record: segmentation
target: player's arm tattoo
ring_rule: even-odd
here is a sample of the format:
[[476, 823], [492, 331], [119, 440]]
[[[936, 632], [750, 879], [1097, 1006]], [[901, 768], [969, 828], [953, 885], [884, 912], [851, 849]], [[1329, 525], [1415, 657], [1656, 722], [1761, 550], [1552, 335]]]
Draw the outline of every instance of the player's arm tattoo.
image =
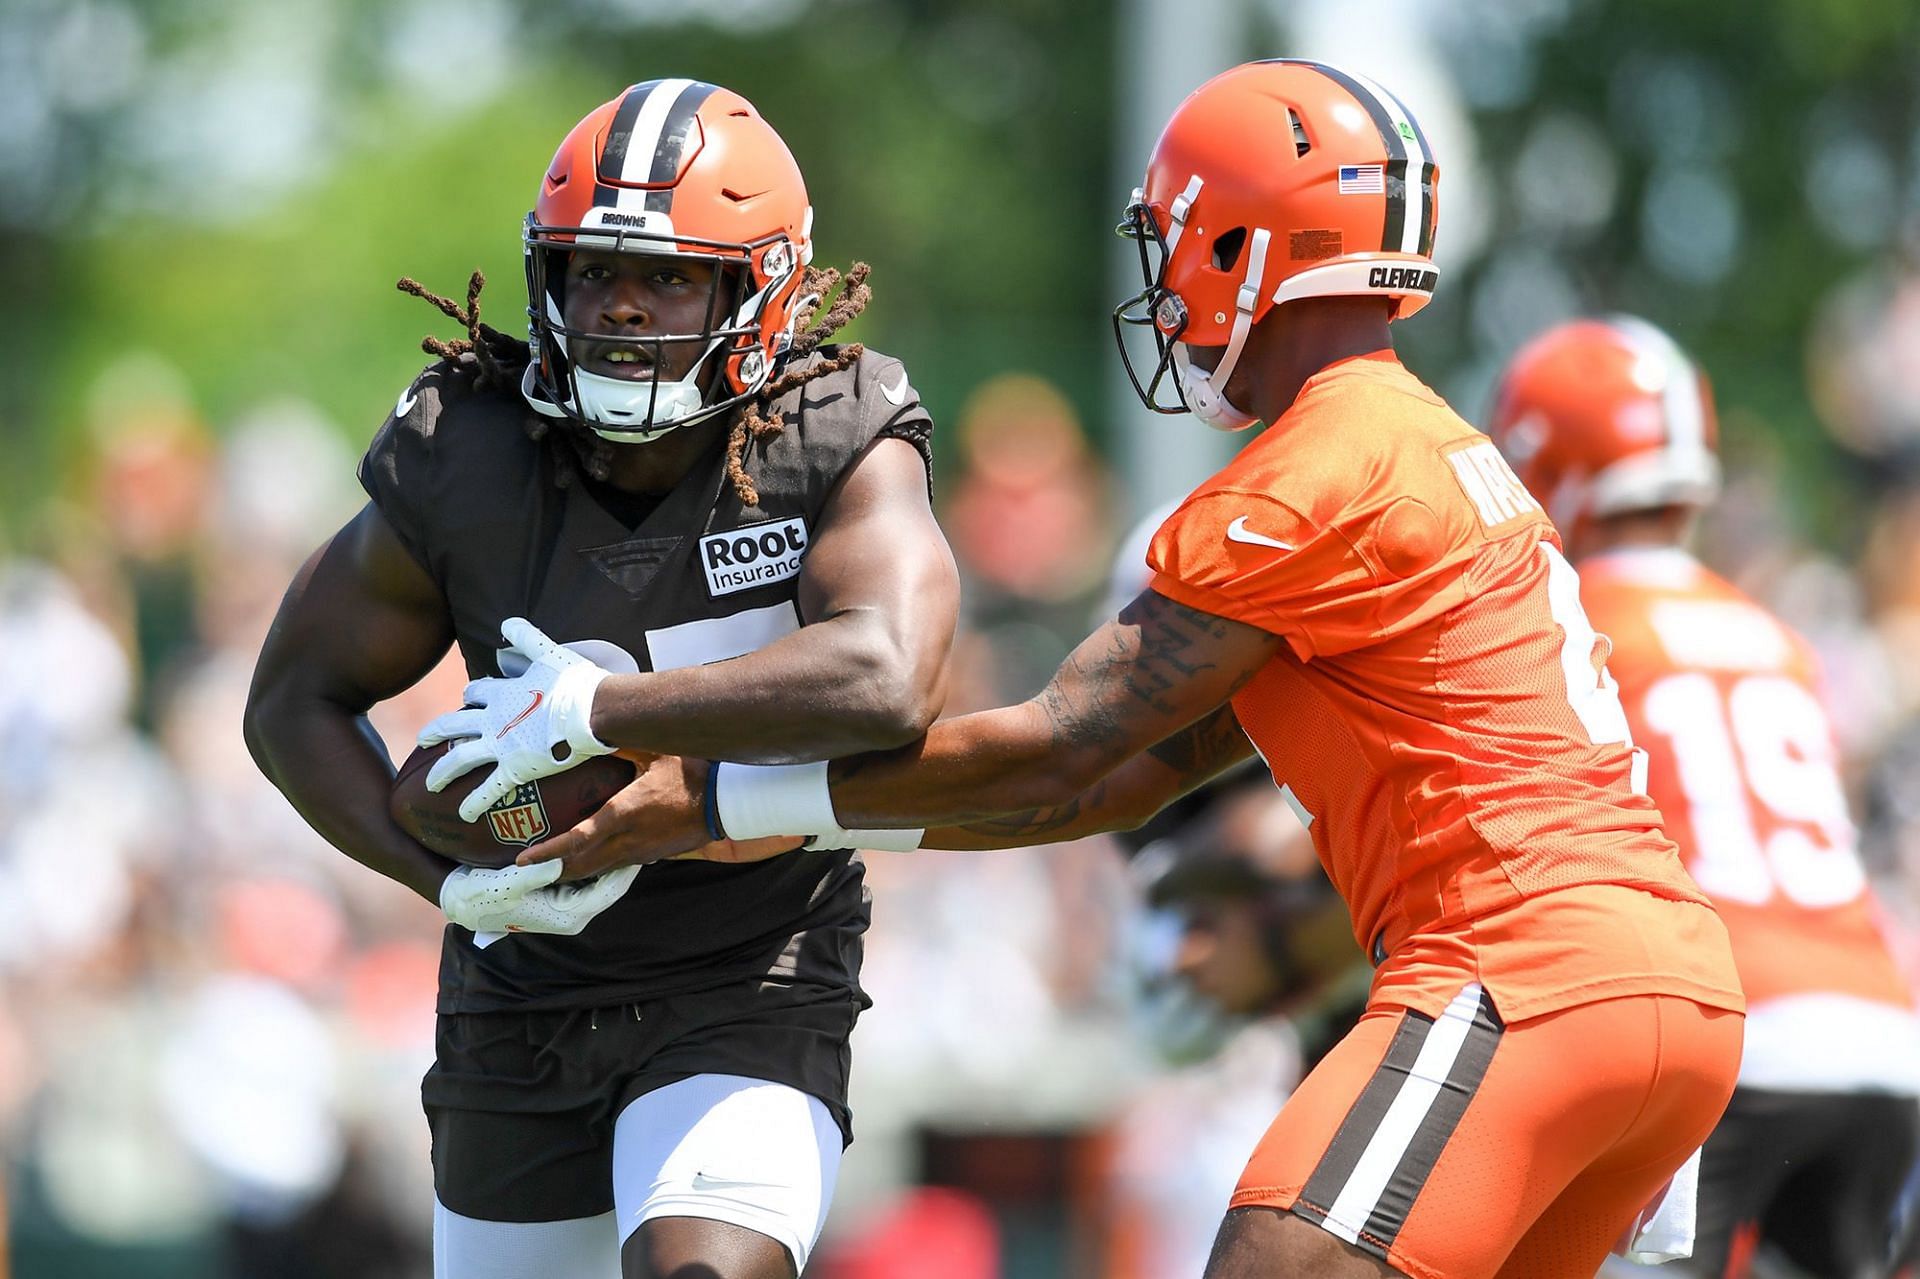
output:
[[1232, 765], [1250, 757], [1254, 750], [1229, 704], [1221, 708], [1179, 733], [1149, 748], [1147, 753], [1172, 772], [1179, 785], [1180, 794], [1212, 778]]
[[[1218, 670], [1217, 663], [1206, 658], [1208, 646], [1226, 638], [1229, 624], [1225, 620], [1148, 591], [1122, 610], [1117, 620], [1073, 652], [1038, 699], [1048, 719], [1056, 748], [1102, 747], [1136, 736], [1140, 720], [1176, 719], [1192, 707], [1182, 694]], [[1236, 691], [1254, 671], [1248, 669], [1227, 691]]]
[[1224, 706], [1160, 743], [1064, 804], [1027, 810], [960, 826], [956, 831], [929, 831], [928, 848], [964, 843], [971, 847], [1014, 847], [1079, 838], [1107, 831], [1130, 829], [1142, 824], [1168, 803], [1253, 755], [1253, 748], [1230, 706]]
[[985, 838], [997, 846], [1017, 847], [1027, 843], [1043, 842], [1076, 837], [1118, 827], [1102, 825], [1066, 834], [1059, 833], [1074, 827], [1085, 814], [1102, 812], [1108, 799], [1109, 781], [1104, 779], [1063, 805], [1032, 809], [961, 826], [960, 830]]
[[[1217, 724], [1186, 746], [1166, 745], [1159, 757], [1145, 752], [1214, 715], [1286, 642], [1264, 628], [1195, 610], [1149, 590], [1076, 648], [1037, 697], [1018, 705], [941, 721], [921, 741], [892, 752], [836, 761], [830, 774], [835, 811], [850, 828], [920, 825], [960, 834], [968, 823], [1005, 822], [1009, 831], [1001, 844], [965, 843], [958, 847], [1009, 846], [1012, 830], [1030, 827], [1052, 839], [1124, 823], [1103, 818], [1146, 801], [1138, 798], [1181, 783], [1189, 764], [1196, 769], [1210, 756]], [[1129, 782], [1105, 781], [1119, 769], [1132, 773], [1147, 770]], [[1137, 814], [1143, 821], [1158, 805]]]

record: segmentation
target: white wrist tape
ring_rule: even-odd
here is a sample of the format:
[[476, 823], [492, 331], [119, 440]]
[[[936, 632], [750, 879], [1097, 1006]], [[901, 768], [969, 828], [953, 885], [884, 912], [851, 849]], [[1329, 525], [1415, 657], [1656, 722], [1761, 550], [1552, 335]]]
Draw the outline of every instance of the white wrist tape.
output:
[[715, 803], [722, 829], [730, 840], [743, 840], [780, 835], [813, 835], [840, 830], [831, 802], [826, 761], [805, 764], [760, 766], [731, 763], [716, 763]]
[[591, 715], [598, 686], [612, 673], [589, 663], [583, 663], [562, 670], [549, 690], [550, 714], [549, 722], [557, 738], [564, 738], [575, 752], [590, 756], [609, 754], [615, 749], [598, 739], [591, 729]]
[[902, 852], [918, 850], [924, 837], [924, 828], [889, 830], [835, 830], [818, 833], [802, 847], [807, 850], [814, 851], [848, 849]]

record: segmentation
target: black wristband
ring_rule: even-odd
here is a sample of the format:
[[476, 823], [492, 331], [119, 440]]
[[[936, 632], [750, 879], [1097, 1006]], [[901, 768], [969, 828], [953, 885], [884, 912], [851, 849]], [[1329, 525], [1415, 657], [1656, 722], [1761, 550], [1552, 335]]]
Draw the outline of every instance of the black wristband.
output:
[[705, 823], [708, 835], [713, 842], [722, 842], [729, 839], [721, 823], [717, 801], [717, 786], [719, 771], [721, 764], [717, 761], [709, 761], [709, 772], [705, 783], [703, 809]]

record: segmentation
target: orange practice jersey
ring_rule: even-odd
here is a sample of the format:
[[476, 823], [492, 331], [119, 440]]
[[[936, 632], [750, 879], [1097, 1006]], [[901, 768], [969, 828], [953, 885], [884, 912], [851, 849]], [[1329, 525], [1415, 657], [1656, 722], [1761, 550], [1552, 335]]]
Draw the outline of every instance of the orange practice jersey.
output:
[[1650, 792], [1697, 883], [1708, 892], [1728, 926], [1745, 992], [1756, 1005], [1791, 994], [1836, 993], [1907, 1007], [1910, 996], [1876, 922], [1876, 907], [1856, 851], [1856, 837], [1836, 765], [1836, 747], [1819, 691], [1818, 662], [1807, 643], [1727, 582], [1678, 549], [1599, 555], [1581, 565], [1583, 597], [1594, 624], [1614, 642], [1609, 666], [1618, 679], [1635, 740], [1651, 752]]
[[1193, 608], [1265, 628], [1289, 643], [1233, 700], [1237, 718], [1305, 819], [1330, 877], [1348, 903], [1360, 944], [1388, 953], [1375, 979], [1375, 999], [1438, 1015], [1466, 979], [1481, 981], [1508, 1022], [1611, 996], [1660, 991], [1735, 1010], [1743, 1007], [1722, 927], [1683, 869], [1652, 802], [1632, 788], [1635, 760], [1621, 708], [1552, 525], [1485, 436], [1466, 424], [1386, 350], [1336, 363], [1310, 380], [1286, 415], [1176, 509], [1151, 544], [1152, 589]]

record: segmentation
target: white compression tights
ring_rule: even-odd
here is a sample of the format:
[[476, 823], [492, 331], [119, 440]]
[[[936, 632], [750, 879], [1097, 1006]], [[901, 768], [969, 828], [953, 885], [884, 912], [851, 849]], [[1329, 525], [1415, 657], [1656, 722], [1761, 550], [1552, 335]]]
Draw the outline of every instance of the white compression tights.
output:
[[523, 1279], [528, 1275], [620, 1279], [620, 1246], [646, 1219], [677, 1216], [723, 1221], [762, 1233], [782, 1243], [802, 1271], [826, 1217], [842, 1153], [841, 1132], [822, 1102], [791, 1087], [738, 1076], [701, 1074], [651, 1092], [630, 1102], [616, 1121], [613, 1160], [615, 1212], [571, 1220], [533, 1223], [488, 1221], [463, 1216], [435, 1203], [435, 1279]]

